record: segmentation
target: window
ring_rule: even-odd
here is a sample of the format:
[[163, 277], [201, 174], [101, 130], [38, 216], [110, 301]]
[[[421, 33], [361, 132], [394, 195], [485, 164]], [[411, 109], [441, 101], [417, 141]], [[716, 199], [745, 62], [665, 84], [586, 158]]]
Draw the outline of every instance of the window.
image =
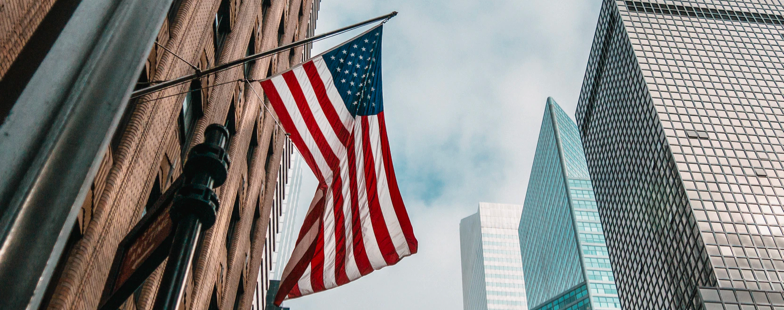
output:
[[220, 310], [219, 305], [218, 307], [217, 287], [214, 287], [213, 290], [209, 305], [209, 310]]
[[[255, 35], [255, 31], [252, 31], [251, 37], [246, 50], [246, 57], [252, 55], [256, 53], [255, 48], [256, 39]], [[255, 60], [253, 61], [249, 61], [244, 63], [244, 77], [249, 80], [251, 79], [250, 75], [250, 71], [253, 65], [254, 63], [255, 65]]]
[[218, 58], [217, 56], [228, 34], [231, 30], [230, 19], [230, 4], [228, 0], [222, 0], [218, 10], [215, 17], [213, 28], [214, 43], [216, 59]]
[[271, 6], [271, 0], [264, 0], [261, 7], [261, 14], [262, 18], [266, 18], [266, 14]]
[[226, 117], [224, 125], [228, 130], [230, 135], [230, 138], [234, 136], [236, 133], [236, 124], [235, 115], [236, 113], [234, 99], [232, 99], [229, 110]]
[[233, 308], [234, 310], [238, 310], [239, 308], [240, 301], [242, 298], [244, 294], [244, 286], [245, 282], [244, 280], [244, 276], [241, 272], [238, 285], [237, 292], [235, 299]]
[[254, 212], [254, 217], [252, 221], [250, 233], [251, 250], [253, 250], [254, 237], [256, 233], [257, 226], [260, 216], [260, 211], [259, 213], [260, 208], [261, 198], [260, 196], [257, 200], [257, 203]]
[[225, 245], [226, 245], [227, 252], [231, 250], [232, 240], [233, 242], [233, 236], [240, 219], [240, 195], [238, 194], [235, 199], [235, 201], [228, 229], [226, 235], [226, 241]]
[[159, 178], [160, 177], [156, 176], [155, 181], [151, 190], [148, 197], [145, 207], [143, 211], [142, 216], [148, 212], [153, 207], [155, 203], [161, 195], [161, 188]]
[[182, 0], [174, 0], [171, 5], [167, 14], [167, 18], [169, 22], [169, 27], [171, 28], [175, 18], [177, 14], [182, 3]]
[[183, 153], [186, 153], [186, 147], [192, 135], [194, 124], [196, 119], [201, 116], [202, 111], [201, 96], [201, 86], [199, 80], [193, 80], [190, 85], [190, 90], [186, 94], [182, 104], [182, 108], [179, 120], [180, 141]]
[[285, 16], [282, 16], [280, 20], [280, 22], [278, 30], [278, 46], [284, 45], [283, 44], [283, 40], [285, 32]]
[[265, 164], [265, 172], [269, 173], [274, 163], [272, 163], [272, 158], [274, 150], [274, 145], [275, 143], [274, 138], [270, 139], [268, 150], [266, 155]]
[[257, 148], [258, 144], [257, 136], [258, 132], [257, 130], [258, 122], [255, 122], [253, 130], [251, 134], [251, 138], [248, 150], [246, 156], [248, 175], [250, 175], [251, 165], [252, 160], [255, 152]]

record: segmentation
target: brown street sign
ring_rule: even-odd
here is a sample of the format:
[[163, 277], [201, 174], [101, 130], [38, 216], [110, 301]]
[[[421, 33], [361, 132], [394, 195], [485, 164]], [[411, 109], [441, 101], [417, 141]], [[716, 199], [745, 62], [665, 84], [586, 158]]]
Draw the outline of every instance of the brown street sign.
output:
[[166, 192], [157, 200], [153, 206], [119, 244], [101, 299], [100, 310], [113, 310], [118, 308], [149, 276], [166, 258], [169, 252], [176, 227], [169, 214], [176, 191], [185, 183], [182, 176], [175, 180]]

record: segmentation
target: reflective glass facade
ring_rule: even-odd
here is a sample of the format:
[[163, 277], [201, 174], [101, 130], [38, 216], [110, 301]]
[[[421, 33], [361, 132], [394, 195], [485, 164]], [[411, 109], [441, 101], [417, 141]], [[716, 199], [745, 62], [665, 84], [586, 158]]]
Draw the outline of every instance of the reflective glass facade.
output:
[[591, 309], [589, 302], [587, 286], [581, 283], [578, 287], [571, 289], [556, 297], [536, 307], [532, 310], [584, 310]]
[[[757, 303], [754, 297], [739, 303], [734, 300], [743, 296], [777, 296], [784, 288], [784, 233], [781, 228], [784, 218], [781, 201], [784, 151], [781, 140], [784, 136], [782, 107], [784, 24], [784, 6], [778, 1], [722, 1], [695, 0], [691, 1], [604, 1], [576, 114], [621, 301], [625, 309], [773, 309], [771, 302]], [[701, 287], [707, 292], [720, 289], [733, 292], [719, 298], [723, 303], [701, 296]]]
[[523, 210], [518, 228], [529, 309], [620, 309], [604, 236], [581, 143], [577, 126], [552, 98], [548, 98], [542, 123]]
[[527, 310], [520, 256], [517, 228], [521, 214], [522, 206], [516, 205], [489, 203], [480, 203], [478, 212], [461, 220], [460, 227], [463, 297], [463, 309], [468, 310], [486, 310], [501, 309]]

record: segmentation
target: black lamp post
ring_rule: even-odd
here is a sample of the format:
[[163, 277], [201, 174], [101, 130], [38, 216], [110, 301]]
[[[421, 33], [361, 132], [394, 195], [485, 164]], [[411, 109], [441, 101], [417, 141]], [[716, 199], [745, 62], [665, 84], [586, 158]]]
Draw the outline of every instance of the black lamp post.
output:
[[230, 133], [224, 126], [213, 124], [207, 127], [205, 131], [205, 141], [193, 147], [189, 154], [183, 173], [186, 179], [186, 184], [177, 192], [170, 214], [177, 226], [167, 262], [153, 309], [158, 310], [172, 310], [177, 309], [178, 304], [182, 297], [184, 282], [201, 231], [209, 229], [216, 222], [216, 215], [219, 205], [219, 200], [213, 189], [222, 185], [226, 180], [230, 161], [227, 149]]

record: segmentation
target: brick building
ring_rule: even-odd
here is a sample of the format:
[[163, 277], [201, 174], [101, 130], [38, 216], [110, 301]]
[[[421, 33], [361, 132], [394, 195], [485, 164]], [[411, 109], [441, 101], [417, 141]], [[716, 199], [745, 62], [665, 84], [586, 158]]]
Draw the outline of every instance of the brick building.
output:
[[[199, 80], [163, 90], [131, 101], [125, 110], [84, 202], [63, 253], [41, 303], [41, 309], [97, 309], [118, 244], [152, 204], [180, 173], [189, 148], [201, 142], [206, 125], [216, 123], [225, 124], [232, 134], [228, 150], [232, 161], [226, 183], [216, 190], [221, 202], [216, 224], [201, 235], [187, 281], [182, 309], [251, 309], [260, 267], [269, 265], [265, 246], [271, 219], [278, 220], [274, 208], [281, 205], [293, 146], [277, 123], [276, 117], [264, 107], [264, 95], [259, 84], [245, 80], [257, 80], [287, 69], [310, 56], [310, 46], [304, 46], [211, 75], [204, 76]], [[196, 68], [203, 69], [312, 36], [320, 0], [174, 0], [138, 80], [137, 88], [194, 73]], [[12, 0], [0, 5], [0, 75], [5, 83], [26, 80], [21, 68], [27, 62], [35, 62], [35, 52], [30, 50], [46, 38], [48, 33], [78, 1], [68, 0]], [[165, 262], [145, 282], [123, 305], [123, 309], [151, 309]], [[0, 119], [10, 111], [10, 103], [0, 104]]]

